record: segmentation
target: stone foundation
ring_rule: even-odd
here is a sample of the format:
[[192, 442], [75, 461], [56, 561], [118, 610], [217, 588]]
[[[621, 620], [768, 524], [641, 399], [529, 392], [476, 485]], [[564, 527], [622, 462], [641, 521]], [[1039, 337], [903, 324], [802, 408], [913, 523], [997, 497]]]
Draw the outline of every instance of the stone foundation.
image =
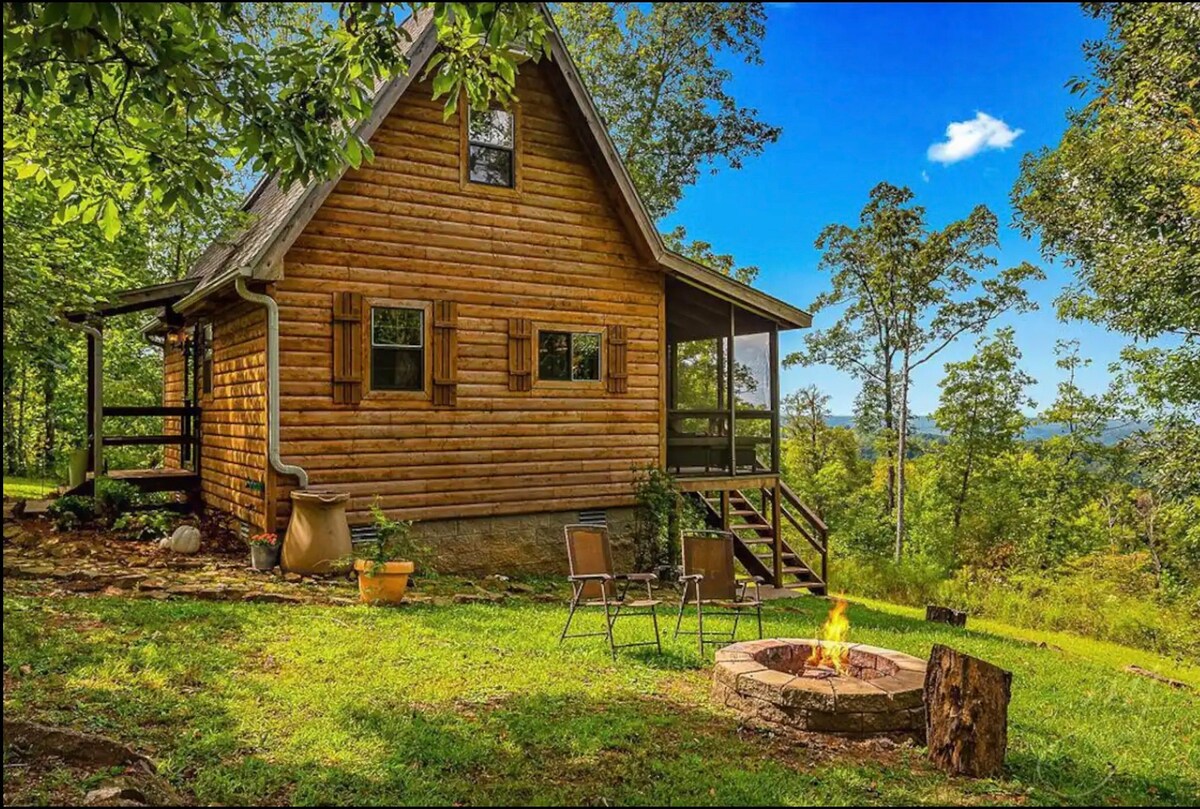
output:
[[[571, 511], [422, 522], [414, 523], [412, 538], [431, 549], [433, 567], [440, 573], [478, 576], [494, 574], [515, 575], [567, 575], [568, 565], [563, 529], [565, 525], [579, 523], [579, 512]], [[605, 511], [617, 572], [630, 572], [628, 566], [632, 558], [633, 508], [613, 508]]]

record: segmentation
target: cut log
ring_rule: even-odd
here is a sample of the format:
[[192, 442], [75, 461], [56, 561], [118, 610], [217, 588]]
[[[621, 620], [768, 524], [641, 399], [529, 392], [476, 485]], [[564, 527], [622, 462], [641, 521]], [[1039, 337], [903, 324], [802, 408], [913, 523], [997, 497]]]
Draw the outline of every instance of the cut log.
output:
[[967, 612], [946, 607], [933, 605], [927, 605], [926, 612], [926, 620], [932, 622], [938, 622], [947, 624], [958, 627], [965, 627], [967, 618]]
[[928, 756], [934, 765], [950, 774], [977, 777], [989, 777], [999, 774], [1003, 766], [1007, 741], [1007, 709], [1011, 695], [1011, 673], [994, 665], [941, 645], [934, 645], [928, 665], [924, 687]]

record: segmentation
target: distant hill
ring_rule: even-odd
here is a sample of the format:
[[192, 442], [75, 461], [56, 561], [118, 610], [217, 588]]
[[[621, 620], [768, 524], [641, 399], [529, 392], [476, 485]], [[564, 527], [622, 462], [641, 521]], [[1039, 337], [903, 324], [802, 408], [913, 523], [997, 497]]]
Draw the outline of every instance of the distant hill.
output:
[[[1137, 422], [1133, 423], [1114, 421], [1102, 437], [1104, 445], [1115, 444], [1139, 430], [1148, 428], [1148, 424]], [[1036, 441], [1062, 434], [1066, 431], [1063, 425], [1054, 423], [1037, 421], [1030, 425], [1023, 437], [1025, 441]], [[930, 416], [920, 416], [913, 419], [914, 430], [916, 434], [936, 437], [943, 435]], [[831, 416], [826, 420], [830, 426], [845, 427], [853, 427], [853, 416]]]

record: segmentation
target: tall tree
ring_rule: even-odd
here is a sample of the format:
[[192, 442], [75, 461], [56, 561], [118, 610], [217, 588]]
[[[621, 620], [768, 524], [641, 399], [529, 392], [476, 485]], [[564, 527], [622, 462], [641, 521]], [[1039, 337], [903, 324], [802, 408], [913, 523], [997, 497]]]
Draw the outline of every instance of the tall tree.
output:
[[980, 470], [1013, 448], [1030, 420], [1021, 410], [1034, 404], [1025, 391], [1035, 380], [1018, 368], [1021, 354], [1015, 343], [1013, 329], [998, 329], [991, 339], [981, 338], [973, 356], [963, 361], [946, 363], [939, 405], [933, 416], [938, 428], [946, 434], [947, 440], [941, 451], [940, 472], [952, 480], [953, 530], [957, 538], [973, 480]]
[[905, 460], [908, 448], [908, 401], [912, 372], [935, 358], [964, 334], [983, 332], [994, 319], [1007, 311], [1023, 311], [1033, 307], [1022, 284], [1045, 275], [1028, 262], [998, 272], [988, 250], [998, 245], [997, 218], [984, 206], [977, 206], [968, 217], [935, 231], [926, 225], [924, 208], [914, 204], [911, 190], [882, 183], [873, 188], [856, 227], [839, 224], [826, 226], [815, 243], [823, 253], [819, 268], [831, 273], [832, 290], [819, 296], [812, 307], [814, 312], [830, 307], [843, 307], [835, 324], [808, 336], [803, 350], [788, 356], [785, 363], [827, 363], [852, 374], [880, 391], [885, 429], [894, 433], [896, 559], [903, 557], [904, 535]]
[[1108, 23], [1106, 37], [1085, 47], [1092, 75], [1071, 81], [1070, 88], [1084, 100], [1083, 107], [1068, 114], [1068, 126], [1057, 146], [1026, 156], [1013, 193], [1018, 223], [1027, 235], [1037, 235], [1047, 257], [1058, 257], [1074, 269], [1076, 282], [1058, 301], [1061, 315], [1090, 319], [1141, 340], [1167, 336], [1178, 338], [1173, 347], [1126, 351], [1124, 361], [1150, 370], [1143, 383], [1183, 382], [1164, 389], [1180, 403], [1200, 406], [1200, 125], [1200, 3], [1084, 2], [1085, 11]]
[[[761, 64], [760, 43], [766, 31], [763, 3], [567, 3], [555, 5], [555, 19], [650, 215], [657, 220], [673, 211], [687, 187], [694, 184], [704, 171], [715, 172], [724, 165], [735, 169], [778, 139], [782, 130], [761, 120], [757, 110], [740, 105], [728, 87], [733, 73], [717, 63], [725, 55], [752, 65]], [[695, 259], [715, 264], [720, 271], [735, 272], [730, 257], [711, 254], [709, 244], [687, 245], [686, 232], [679, 228], [668, 235], [668, 243]]]
[[[537, 57], [546, 45], [547, 23], [536, 3], [340, 3], [333, 21], [311, 7], [280, 3], [136, 3], [3, 3], [4, 7], [5, 169], [21, 181], [49, 184], [55, 190], [59, 220], [96, 222], [110, 240], [120, 231], [122, 215], [140, 215], [150, 206], [170, 214], [177, 206], [196, 213], [212, 186], [221, 182], [230, 160], [257, 172], [276, 171], [286, 184], [330, 176], [347, 162], [355, 166], [371, 152], [352, 130], [369, 112], [377, 83], [409, 69], [406, 53], [412, 36], [398, 19], [431, 6], [441, 49], [428, 68], [437, 95], [446, 95], [446, 114], [452, 113], [464, 88], [473, 106], [513, 99], [517, 44]], [[60, 148], [48, 149], [37, 133], [53, 128]], [[21, 138], [7, 134], [11, 120], [24, 122]]]

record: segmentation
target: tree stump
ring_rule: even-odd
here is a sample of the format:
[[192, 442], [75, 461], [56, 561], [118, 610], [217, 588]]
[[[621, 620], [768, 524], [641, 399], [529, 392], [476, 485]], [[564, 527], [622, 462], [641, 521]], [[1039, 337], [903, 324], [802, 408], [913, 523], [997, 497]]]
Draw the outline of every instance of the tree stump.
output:
[[991, 664], [942, 645], [934, 645], [928, 665], [924, 687], [928, 756], [934, 765], [949, 774], [985, 777], [999, 774], [1003, 766], [1007, 741], [1007, 709], [1011, 694], [1011, 673]]
[[939, 622], [958, 627], [965, 627], [967, 618], [967, 612], [946, 607], [931, 605], [927, 605], [926, 612], [926, 620], [932, 622]]

